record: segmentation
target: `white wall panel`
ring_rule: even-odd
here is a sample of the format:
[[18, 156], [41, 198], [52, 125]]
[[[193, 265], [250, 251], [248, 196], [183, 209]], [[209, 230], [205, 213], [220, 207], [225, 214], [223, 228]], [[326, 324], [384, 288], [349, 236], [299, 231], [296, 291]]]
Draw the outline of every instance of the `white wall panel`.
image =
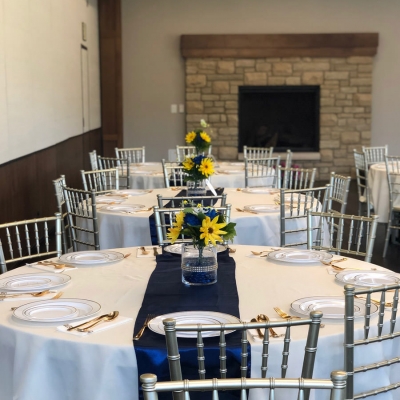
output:
[[[83, 43], [89, 50], [90, 56], [90, 104], [94, 104], [90, 109], [91, 130], [100, 127], [100, 99], [97, 0], [4, 0], [0, 0], [0, 164], [55, 144], [83, 132], [82, 120], [81, 71], [80, 51]], [[88, 39], [85, 43], [82, 39], [82, 22], [87, 23]]]

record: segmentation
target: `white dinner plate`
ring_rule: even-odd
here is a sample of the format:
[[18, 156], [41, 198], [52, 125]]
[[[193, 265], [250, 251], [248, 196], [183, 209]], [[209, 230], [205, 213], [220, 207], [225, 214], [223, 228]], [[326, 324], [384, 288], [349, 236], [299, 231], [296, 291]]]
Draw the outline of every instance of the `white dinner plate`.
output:
[[246, 210], [260, 213], [264, 213], [279, 212], [280, 210], [280, 205], [270, 204], [256, 204], [252, 205], [247, 205], [243, 207]]
[[134, 212], [142, 209], [146, 207], [143, 205], [137, 204], [133, 204], [128, 206], [125, 206], [121, 205], [109, 206], [102, 208], [102, 211], [115, 212], [120, 212], [125, 213]]
[[[164, 251], [175, 254], [181, 254], [182, 252], [182, 244], [175, 244], [171, 245], [164, 247]], [[226, 246], [225, 246], [221, 244], [217, 244], [217, 253], [222, 252], [226, 250]]]
[[114, 191], [113, 193], [122, 195], [137, 196], [144, 195], [152, 192], [152, 190], [133, 189], [124, 189], [126, 190], [122, 190]]
[[[315, 297], [309, 297], [296, 300], [291, 304], [291, 309], [296, 312], [303, 315], [309, 315], [311, 311], [321, 311], [323, 314], [323, 318], [332, 319], [344, 319], [345, 301], [343, 296], [317, 296]], [[364, 300], [354, 299], [354, 317], [364, 317], [366, 308]], [[378, 307], [374, 304], [371, 305], [370, 315], [374, 314], [378, 311]]]
[[246, 188], [242, 189], [242, 192], [246, 193], [257, 194], [274, 194], [278, 193], [278, 190], [272, 188], [268, 188], [256, 187], [254, 188]]
[[[158, 316], [150, 321], [148, 326], [150, 330], [161, 335], [165, 335], [163, 322], [162, 321], [167, 318], [174, 318], [178, 324], [216, 324], [239, 323], [241, 322], [237, 317], [227, 314], [217, 312], [205, 311], [185, 311], [183, 312], [177, 312]], [[198, 333], [194, 331], [192, 332], [177, 332], [177, 337], [186, 338], [196, 338]], [[221, 335], [219, 331], [202, 331], [202, 337], [212, 337]], [[224, 332], [227, 334], [234, 332], [233, 330]]]
[[117, 203], [121, 203], [126, 200], [124, 199], [119, 196], [114, 196], [116, 197], [110, 196], [98, 196], [96, 199], [96, 203], [100, 204]]
[[267, 258], [277, 261], [292, 263], [317, 263], [321, 261], [327, 261], [331, 259], [333, 255], [326, 252], [314, 250], [310, 250], [304, 249], [305, 250], [297, 249], [281, 249], [269, 253]]
[[98, 312], [101, 308], [100, 304], [91, 300], [79, 299], [57, 299], [55, 300], [46, 300], [38, 301], [22, 305], [14, 310], [13, 314], [16, 318], [27, 321], [36, 322], [62, 322], [75, 320], [89, 317]]
[[372, 271], [368, 270], [364, 271], [358, 270], [346, 270], [335, 275], [337, 280], [346, 284], [352, 284], [356, 286], [368, 287], [372, 287], [386, 285], [392, 285], [400, 283], [400, 278], [396, 274], [392, 272], [380, 271]]
[[0, 290], [12, 291], [19, 292], [17, 291], [26, 292], [37, 292], [41, 291], [48, 290], [61, 286], [67, 283], [71, 278], [70, 276], [62, 273], [57, 274], [51, 273], [32, 273], [30, 274], [16, 275], [5, 278], [0, 279]]
[[64, 254], [58, 259], [65, 263], [71, 264], [82, 265], [95, 265], [116, 262], [121, 260], [125, 257], [123, 254], [115, 251], [103, 250], [105, 251], [83, 251]]

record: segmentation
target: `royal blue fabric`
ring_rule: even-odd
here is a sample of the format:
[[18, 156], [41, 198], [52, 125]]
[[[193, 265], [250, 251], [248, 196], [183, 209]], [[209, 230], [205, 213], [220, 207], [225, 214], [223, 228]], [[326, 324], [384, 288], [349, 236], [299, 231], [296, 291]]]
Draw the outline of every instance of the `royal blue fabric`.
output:
[[[147, 314], [160, 315], [173, 312], [184, 311], [213, 311], [225, 313], [239, 317], [239, 301], [235, 277], [235, 263], [227, 251], [218, 254], [218, 283], [208, 286], [185, 286], [181, 281], [181, 256], [168, 253], [157, 256], [157, 265], [149, 280], [140, 311], [136, 320], [134, 332], [138, 331], [145, 321]], [[138, 377], [144, 373], [153, 373], [157, 375], [159, 381], [166, 381], [170, 380], [165, 341], [165, 337], [146, 329], [142, 338], [134, 343], [138, 367]], [[178, 342], [181, 359], [181, 365], [184, 379], [199, 379], [197, 360], [196, 340], [178, 338]], [[240, 377], [241, 351], [241, 331], [226, 335], [228, 378]], [[219, 377], [219, 337], [204, 338], [206, 365], [206, 378]], [[211, 399], [211, 393], [197, 392], [191, 392], [191, 400], [200, 400]], [[220, 393], [220, 400], [239, 399], [239, 392], [227, 392]], [[171, 393], [159, 393], [159, 399], [171, 399]], [[250, 373], [250, 344], [248, 350], [248, 377]], [[141, 388], [139, 394], [142, 400]]]
[[[152, 245], [158, 245], [157, 233], [156, 231], [154, 213], [149, 216], [149, 221], [150, 233]], [[186, 189], [181, 191], [175, 196], [178, 197], [185, 197], [186, 195]], [[225, 188], [215, 188], [217, 195], [221, 195], [223, 193], [224, 189]], [[215, 204], [215, 201], [210, 201], [204, 203], [205, 206], [211, 206]], [[172, 202], [168, 202], [165, 206], [165, 208], [170, 208]], [[211, 191], [207, 191], [206, 195], [208, 196], [212, 196], [213, 195]], [[195, 200], [195, 196], [193, 199]]]

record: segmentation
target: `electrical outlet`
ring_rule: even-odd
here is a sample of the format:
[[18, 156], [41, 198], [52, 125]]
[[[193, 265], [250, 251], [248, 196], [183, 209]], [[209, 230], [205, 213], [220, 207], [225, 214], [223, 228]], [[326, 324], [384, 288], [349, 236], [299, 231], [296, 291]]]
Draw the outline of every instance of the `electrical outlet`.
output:
[[177, 113], [178, 109], [178, 108], [177, 104], [171, 104], [171, 113]]

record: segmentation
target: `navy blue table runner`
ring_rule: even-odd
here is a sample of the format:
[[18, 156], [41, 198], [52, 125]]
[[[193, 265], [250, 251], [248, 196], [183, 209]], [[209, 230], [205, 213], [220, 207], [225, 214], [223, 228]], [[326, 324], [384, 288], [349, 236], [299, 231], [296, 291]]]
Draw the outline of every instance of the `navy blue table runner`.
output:
[[[235, 260], [229, 256], [228, 250], [218, 254], [218, 283], [208, 286], [188, 287], [181, 283], [181, 259], [180, 255], [165, 253], [156, 257], [157, 265], [149, 280], [141, 308], [135, 323], [134, 333], [140, 330], [148, 314], [160, 315], [180, 311], [212, 311], [226, 313], [239, 317], [239, 301], [235, 277]], [[165, 337], [146, 329], [142, 338], [134, 343], [138, 367], [138, 377], [144, 373], [155, 373], [158, 377], [158, 381], [166, 381], [170, 380]], [[188, 339], [178, 338], [183, 375], [183, 379], [199, 379], [198, 373], [196, 339]], [[227, 344], [227, 357], [228, 377], [240, 377], [241, 349], [241, 332], [234, 332], [226, 336]], [[206, 363], [206, 378], [219, 377], [219, 337], [204, 338]], [[191, 399], [211, 399], [211, 393], [191, 392]], [[239, 399], [239, 392], [222, 392], [219, 399]], [[171, 399], [171, 395], [167, 393], [159, 393], [159, 399]], [[250, 374], [250, 346], [248, 346], [248, 377]], [[142, 393], [140, 388], [139, 393], [142, 400]]]

